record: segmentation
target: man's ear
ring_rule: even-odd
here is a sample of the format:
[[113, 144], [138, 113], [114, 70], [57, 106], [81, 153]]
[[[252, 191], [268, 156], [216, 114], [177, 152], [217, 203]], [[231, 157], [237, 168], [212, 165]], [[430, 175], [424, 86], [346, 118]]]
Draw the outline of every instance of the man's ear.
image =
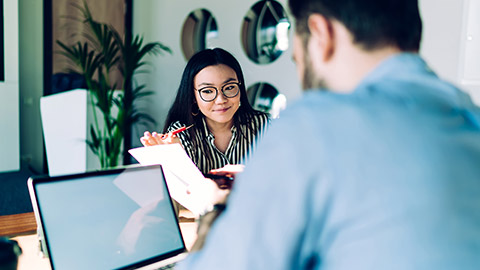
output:
[[314, 49], [319, 51], [323, 61], [327, 60], [333, 55], [334, 47], [334, 33], [331, 21], [326, 18], [322, 15], [318, 14], [311, 14], [308, 19], [308, 25], [311, 36], [310, 37], [310, 42], [313, 42]]

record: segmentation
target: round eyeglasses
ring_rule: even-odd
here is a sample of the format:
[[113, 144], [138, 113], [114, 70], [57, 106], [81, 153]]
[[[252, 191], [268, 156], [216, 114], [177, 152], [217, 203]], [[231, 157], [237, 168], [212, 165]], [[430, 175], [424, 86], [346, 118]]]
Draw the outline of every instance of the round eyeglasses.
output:
[[[204, 87], [197, 90], [199, 94], [201, 99], [206, 102], [210, 102], [216, 99], [216, 98], [218, 94], [218, 90], [216, 87], [210, 86], [206, 86], [208, 87]], [[222, 86], [221, 90], [224, 96], [228, 98], [232, 98], [236, 96], [237, 96], [240, 91], [239, 85], [242, 83], [238, 82], [231, 82]]]

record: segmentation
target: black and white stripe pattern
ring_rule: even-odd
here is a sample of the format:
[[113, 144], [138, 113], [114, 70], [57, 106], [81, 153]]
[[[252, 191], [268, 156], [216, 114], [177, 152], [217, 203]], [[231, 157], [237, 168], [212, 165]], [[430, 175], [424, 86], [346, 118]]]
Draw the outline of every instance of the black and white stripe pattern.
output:
[[[252, 116], [247, 125], [240, 125], [241, 130], [237, 130], [235, 124], [232, 128], [232, 138], [224, 154], [218, 150], [214, 144], [214, 136], [208, 129], [205, 120], [202, 121], [203, 126], [192, 128], [194, 132], [182, 132], [177, 134], [183, 147], [188, 155], [200, 170], [204, 174], [209, 172], [210, 170], [220, 168], [228, 164], [244, 164], [252, 154], [259, 140], [263, 135], [270, 119], [266, 114], [260, 113]], [[168, 129], [168, 132], [172, 131], [186, 125], [178, 121], [171, 124]], [[194, 134], [193, 139], [191, 134]]]

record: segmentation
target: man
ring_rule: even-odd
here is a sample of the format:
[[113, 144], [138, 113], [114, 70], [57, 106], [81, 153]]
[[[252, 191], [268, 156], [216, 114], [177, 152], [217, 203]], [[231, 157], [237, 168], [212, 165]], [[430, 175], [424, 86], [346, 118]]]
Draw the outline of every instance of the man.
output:
[[202, 250], [191, 254], [181, 269], [301, 269], [480, 269], [480, 112], [467, 95], [436, 76], [418, 55], [422, 27], [417, 0], [291, 0], [289, 4], [296, 21], [294, 56], [304, 87], [317, 89], [306, 93], [300, 101], [288, 108], [272, 126], [243, 173], [239, 175], [225, 211], [214, 224]]

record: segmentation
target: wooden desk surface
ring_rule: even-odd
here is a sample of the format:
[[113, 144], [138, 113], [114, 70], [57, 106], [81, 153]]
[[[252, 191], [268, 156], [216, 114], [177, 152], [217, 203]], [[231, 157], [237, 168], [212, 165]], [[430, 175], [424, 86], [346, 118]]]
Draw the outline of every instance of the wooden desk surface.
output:
[[[48, 259], [43, 257], [39, 250], [39, 243], [36, 231], [36, 222], [35, 224], [33, 232], [28, 230], [32, 229], [31, 224], [20, 231], [24, 231], [22, 235], [11, 238], [17, 241], [22, 249], [22, 254], [19, 259], [18, 270], [29, 270], [33, 269], [38, 270], [50, 270]], [[189, 211], [181, 210], [180, 213], [180, 227], [187, 249], [191, 248], [196, 239], [197, 223], [193, 219], [193, 215]], [[3, 234], [7, 236], [12, 234]], [[34, 217], [32, 222], [35, 222]], [[3, 227], [0, 227], [4, 232]]]
[[10, 236], [35, 233], [37, 228], [35, 217], [33, 211], [28, 213], [24, 213], [12, 215], [0, 216], [0, 236]]

